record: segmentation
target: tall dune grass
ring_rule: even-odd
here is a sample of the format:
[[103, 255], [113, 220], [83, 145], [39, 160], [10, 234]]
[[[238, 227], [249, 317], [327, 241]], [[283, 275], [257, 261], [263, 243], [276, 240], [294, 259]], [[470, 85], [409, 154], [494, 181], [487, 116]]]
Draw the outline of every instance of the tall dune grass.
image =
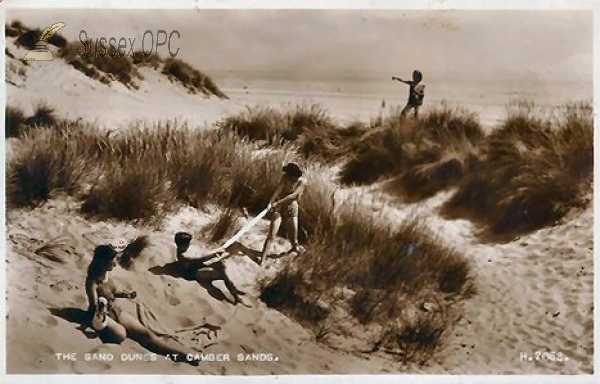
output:
[[[457, 297], [467, 297], [473, 293], [472, 274], [468, 261], [461, 255], [450, 248], [442, 245], [417, 221], [408, 221], [398, 226], [387, 225], [376, 220], [357, 203], [347, 203], [333, 210], [330, 205], [329, 193], [325, 192], [317, 202], [308, 203], [321, 206], [320, 211], [311, 213], [321, 219], [315, 225], [304, 254], [288, 263], [273, 279], [261, 282], [261, 299], [269, 305], [293, 316], [311, 328], [318, 329], [326, 322], [340, 321], [336, 312], [341, 307], [349, 308], [347, 314], [365, 325], [377, 324], [387, 329], [386, 338], [393, 331], [406, 305], [415, 305], [415, 301], [424, 296], [424, 292], [432, 292], [439, 297], [445, 295]], [[416, 344], [411, 347], [416, 350], [436, 348], [443, 340], [441, 336], [433, 339], [419, 338], [418, 329], [412, 329]], [[385, 343], [387, 347], [396, 347], [402, 333], [410, 332], [405, 325], [387, 340], [377, 340]], [[342, 300], [344, 304], [336, 303], [336, 292], [342, 286], [354, 294]], [[449, 316], [441, 326], [442, 331], [453, 325]], [[419, 318], [431, 325], [426, 316]]]
[[426, 198], [441, 190], [457, 184], [464, 176], [471, 163], [478, 161], [480, 143], [484, 137], [483, 131], [475, 115], [465, 110], [441, 105], [428, 111], [417, 121], [400, 119], [400, 111], [393, 111], [389, 117], [375, 120], [370, 124], [354, 123], [345, 127], [338, 124], [321, 105], [299, 106], [295, 108], [279, 109], [267, 106], [249, 107], [245, 110], [218, 123], [218, 127], [227, 132], [232, 132], [254, 141], [263, 141], [276, 147], [283, 142], [292, 143], [297, 152], [307, 159], [343, 164], [339, 179], [345, 184], [368, 184], [384, 178], [397, 178], [394, 187], [400, 193], [416, 198]]
[[23, 130], [23, 126], [26, 118], [24, 112], [17, 108], [7, 105], [5, 107], [5, 138], [12, 137], [19, 137]]
[[217, 124], [220, 129], [227, 131], [232, 131], [241, 136], [253, 140], [266, 140], [269, 144], [273, 144], [279, 140], [287, 130], [286, 124], [282, 113], [273, 107], [258, 106], [253, 108], [249, 107], [235, 115], [226, 118]]
[[137, 159], [128, 159], [119, 163], [112, 163], [103, 167], [102, 173], [84, 197], [81, 208], [82, 212], [100, 219], [108, 219], [145, 221], [159, 218], [169, 211], [169, 206], [175, 202], [174, 196], [167, 181], [167, 175], [148, 166], [150, 157]]
[[[446, 313], [440, 321], [440, 317], [425, 315], [418, 317], [414, 327], [409, 323], [398, 323], [406, 305], [413, 305], [428, 292], [441, 296], [467, 297], [474, 292], [473, 277], [469, 262], [459, 253], [443, 245], [416, 219], [396, 225], [378, 219], [357, 200], [336, 201], [335, 194], [336, 186], [319, 166], [309, 169], [309, 187], [301, 203], [300, 221], [306, 223], [309, 235], [305, 253], [287, 263], [275, 277], [261, 282], [261, 299], [268, 305], [286, 313], [317, 332], [323, 332], [324, 325], [346, 320], [339, 319], [339, 308], [350, 308], [345, 314], [366, 326], [377, 324], [386, 330], [376, 342], [390, 348], [410, 348], [414, 353], [414, 359], [423, 359], [424, 353], [439, 349], [443, 342], [443, 332], [454, 324], [451, 316]], [[342, 286], [355, 294], [340, 300], [336, 293]], [[428, 338], [419, 333], [426, 328], [435, 330], [435, 334]], [[403, 337], [413, 341], [406, 343]]]
[[397, 112], [386, 119], [371, 134], [366, 135], [351, 148], [350, 158], [341, 171], [341, 181], [346, 184], [360, 184], [371, 183], [383, 178], [396, 177], [395, 187], [402, 193], [411, 197], [426, 198], [441, 190], [456, 184], [464, 177], [471, 163], [477, 161], [479, 148], [484, 136], [481, 126], [474, 115], [463, 109], [453, 109], [443, 104], [428, 111], [418, 120], [402, 120]]
[[28, 131], [22, 134], [22, 141], [16, 154], [7, 160], [7, 199], [9, 207], [15, 207], [34, 206], [47, 200], [54, 192], [58, 191], [70, 194], [76, 194], [80, 189], [86, 174], [88, 174], [86, 158], [80, 154], [81, 146], [77, 145], [77, 133], [60, 126], [67, 123], [59, 123], [59, 127], [41, 127], [35, 130]]
[[297, 139], [304, 133], [308, 131], [318, 132], [319, 134], [328, 133], [337, 128], [337, 125], [326, 109], [316, 103], [311, 105], [298, 105], [291, 107], [277, 109], [269, 106], [261, 106], [249, 107], [237, 114], [226, 118], [218, 123], [218, 127], [225, 131], [233, 132], [251, 140], [263, 140], [270, 144], [276, 144], [282, 141], [293, 141]]
[[25, 132], [33, 128], [42, 127], [48, 127], [58, 125], [60, 126], [59, 122], [64, 122], [64, 120], [57, 117], [55, 108], [51, 107], [45, 102], [40, 102], [34, 109], [33, 115], [28, 116], [20, 109], [12, 106], [6, 105], [5, 110], [5, 138], [12, 137], [20, 137]]
[[[27, 27], [19, 21], [13, 21], [11, 26], [5, 25], [5, 32], [7, 37], [16, 37], [16, 43], [21, 46], [30, 50], [34, 49], [40, 38], [43, 31], [39, 28], [33, 29]], [[66, 47], [67, 41], [63, 36], [58, 33], [56, 33], [47, 40], [48, 43], [60, 48]]]
[[[9, 186], [19, 198], [14, 200], [16, 206], [35, 205], [49, 198], [53, 192], [65, 192], [77, 195], [84, 190], [83, 211], [103, 219], [112, 218], [127, 220], [149, 219], [174, 201], [202, 208], [206, 203], [215, 203], [233, 207], [245, 207], [257, 212], [264, 208], [275, 188], [283, 163], [282, 154], [270, 153], [255, 159], [248, 143], [235, 135], [216, 131], [198, 132], [174, 123], [167, 123], [154, 127], [136, 126], [121, 132], [107, 133], [85, 124], [63, 121], [49, 127], [42, 127], [23, 136], [22, 151], [8, 162]], [[83, 163], [87, 172], [78, 171]], [[31, 194], [16, 191], [29, 190]], [[69, 174], [75, 178], [68, 181]]]
[[531, 104], [525, 105], [521, 103], [511, 107], [505, 121], [486, 141], [482, 161], [473, 167], [445, 208], [446, 212], [456, 215], [468, 215], [483, 223], [492, 234], [517, 234], [551, 224], [565, 215], [570, 209], [584, 204], [585, 196], [590, 191], [593, 174], [593, 131], [592, 108], [590, 104], [570, 104], [562, 107], [551, 115], [543, 114]]
[[309, 126], [304, 129], [296, 141], [297, 151], [306, 158], [331, 163], [338, 163], [345, 160], [348, 153], [361, 138], [371, 130], [371, 127], [366, 124], [356, 122], [344, 127], [336, 127], [332, 126], [327, 129], [323, 129], [318, 126]]
[[198, 70], [194, 68], [189, 64], [179, 59], [169, 57], [165, 61], [161, 72], [174, 81], [179, 82], [191, 92], [194, 93], [201, 92], [207, 95], [211, 95], [211, 94], [223, 99], [228, 99], [228, 96], [222, 92], [214, 82], [212, 78]]
[[90, 41], [86, 41], [86, 48], [84, 49], [80, 42], [68, 42], [59, 52], [59, 56], [69, 64], [89, 77], [107, 84], [113, 81], [120, 82], [129, 88], [135, 89], [139, 88], [138, 81], [142, 79], [142, 76], [131, 58], [126, 56], [121, 57], [115, 52], [113, 48], [106, 47], [106, 51]]

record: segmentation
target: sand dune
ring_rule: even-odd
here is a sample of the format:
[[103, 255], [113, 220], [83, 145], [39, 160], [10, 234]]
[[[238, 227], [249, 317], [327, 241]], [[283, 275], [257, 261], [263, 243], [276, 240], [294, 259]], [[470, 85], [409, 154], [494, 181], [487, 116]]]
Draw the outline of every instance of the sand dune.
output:
[[[9, 212], [8, 231], [10, 250], [8, 257], [8, 309], [8, 372], [111, 372], [179, 373], [196, 372], [215, 374], [323, 373], [378, 373], [399, 371], [400, 367], [389, 356], [379, 353], [366, 357], [334, 350], [315, 342], [309, 331], [259, 301], [255, 281], [260, 275], [272, 273], [280, 261], [271, 259], [264, 272], [246, 256], [234, 256], [227, 263], [231, 277], [241, 289], [247, 291], [253, 308], [232, 305], [225, 296], [223, 285], [218, 281], [213, 289], [168, 274], [164, 267], [173, 260], [172, 235], [182, 228], [197, 233], [214, 217], [188, 208], [168, 218], [160, 231], [150, 233], [151, 245], [135, 263], [132, 271], [116, 270], [114, 276], [128, 289], [136, 289], [139, 299], [160, 316], [164, 325], [171, 330], [199, 325], [205, 317], [210, 324], [223, 327], [217, 337], [210, 340], [196, 332], [181, 334], [185, 344], [198, 348], [208, 345], [204, 353], [228, 353], [233, 357], [239, 353], [272, 353], [278, 362], [207, 363], [198, 368], [168, 361], [146, 362], [66, 362], [57, 360], [54, 353], [83, 353], [146, 354], [146, 350], [128, 339], [121, 347], [101, 344], [97, 339], [88, 340], [76, 321], [87, 304], [82, 285], [93, 248], [97, 244], [121, 237], [129, 239], [146, 232], [128, 225], [90, 222], [73, 213], [74, 201], [53, 200], [33, 212]], [[445, 350], [425, 372], [462, 374], [551, 373], [571, 374], [592, 372], [593, 324], [591, 208], [563, 224], [542, 230], [513, 242], [499, 245], [477, 244], [474, 237], [459, 237], [455, 226], [468, 225], [436, 218], [435, 207], [444, 200], [442, 195], [434, 198], [428, 221], [437, 221], [440, 229], [474, 260], [477, 271], [477, 295], [466, 302], [466, 314], [454, 331]], [[567, 362], [537, 362], [521, 361], [521, 351], [533, 356], [537, 350], [562, 353]], [[252, 249], [259, 249], [266, 229], [263, 223], [242, 238], [242, 243]], [[279, 252], [286, 249], [281, 239], [275, 249]], [[395, 213], [404, 215], [411, 211], [400, 208]], [[202, 240], [196, 245], [208, 250], [208, 245]], [[463, 233], [472, 232], [472, 228], [464, 228]], [[37, 360], [35, 368], [29, 363]]]
[[232, 115], [248, 106], [269, 105], [279, 109], [300, 104], [324, 103], [333, 116], [341, 121], [351, 121], [361, 118], [366, 121], [380, 111], [378, 104], [366, 103], [358, 112], [354, 106], [356, 100], [349, 102], [338, 98], [315, 97], [299, 92], [286, 91], [277, 93], [256, 89], [243, 90], [227, 88], [222, 89], [230, 96], [230, 100], [191, 94], [181, 85], [173, 83], [157, 71], [147, 68], [139, 68], [144, 80], [140, 81], [140, 90], [127, 89], [123, 84], [116, 82], [106, 85], [90, 78], [70, 66], [60, 59], [49, 62], [30, 62], [26, 67], [17, 59], [23, 57], [27, 51], [7, 41], [7, 46], [16, 59], [6, 58], [8, 63], [17, 71], [22, 68], [27, 71], [25, 77], [7, 71], [8, 84], [7, 104], [31, 112], [37, 103], [44, 101], [56, 109], [59, 115], [75, 119], [80, 117], [87, 121], [95, 121], [101, 125], [110, 128], [121, 127], [136, 121], [143, 121], [149, 123], [176, 119], [187, 122], [191, 127], [211, 128], [215, 122]]
[[[448, 351], [449, 363], [457, 367], [460, 373], [490, 373], [503, 374], [528, 373], [546, 374], [553, 373], [570, 374], [593, 373], [593, 210], [589, 208], [564, 224], [542, 230], [511, 243], [502, 245], [471, 244], [465, 250], [477, 263], [479, 275], [478, 295], [468, 302], [466, 315], [456, 331], [456, 337]], [[528, 357], [522, 358], [521, 353], [526, 353]]]
[[[213, 374], [392, 373], [406, 370], [390, 357], [378, 352], [367, 356], [334, 349], [317, 342], [308, 330], [258, 300], [257, 279], [276, 270], [279, 260], [272, 259], [263, 270], [246, 256], [234, 256], [227, 263], [232, 280], [247, 293], [253, 308], [231, 305], [220, 282], [212, 289], [170, 274], [167, 266], [173, 259], [173, 234], [182, 229], [197, 235], [217, 215], [186, 208], [164, 220], [161, 227], [154, 230], [130, 225], [90, 221], [77, 214], [78, 203], [68, 198], [57, 198], [31, 211], [19, 210], [7, 212], [8, 253], [7, 258], [8, 273], [7, 367], [9, 373], [98, 373]], [[504, 244], [483, 243], [477, 238], [475, 226], [467, 220], [447, 220], [440, 217], [439, 208], [453, 191], [443, 192], [420, 204], [404, 204], [384, 192], [384, 185], [339, 190], [340, 198], [355, 194], [377, 214], [397, 222], [410, 216], [419, 216], [440, 239], [466, 254], [475, 264], [477, 294], [465, 302], [465, 315], [453, 332], [443, 353], [428, 367], [420, 369], [419, 373], [488, 374], [510, 373], [579, 374], [592, 372], [593, 346], [593, 208], [574, 213], [564, 222]], [[86, 77], [59, 60], [46, 63], [30, 63], [25, 78], [13, 77], [8, 85], [8, 104], [30, 111], [38, 101], [45, 100], [62, 115], [96, 121], [107, 127], [120, 126], [139, 119], [149, 122], [176, 118], [185, 119], [192, 125], [209, 127], [213, 122], [242, 108], [246, 104], [269, 103], [274, 105], [301, 100], [290, 94], [267, 101], [242, 92], [231, 100], [206, 99], [192, 95], [153, 71], [143, 72], [145, 78], [139, 91], [130, 91], [119, 84], [107, 86]], [[120, 346], [104, 345], [79, 326], [81, 315], [87, 304], [83, 283], [94, 246], [122, 238], [131, 239], [140, 234], [148, 234], [151, 244], [136, 261], [132, 270], [115, 269], [114, 276], [124, 287], [137, 290], [138, 299], [159, 316], [164, 326], [171, 329], [191, 327], [205, 321], [222, 329], [212, 340], [198, 330], [180, 334], [183, 343], [191, 347], [204, 349], [206, 353], [229, 353], [233, 362], [206, 362], [197, 367], [165, 360], [121, 362], [121, 353], [148, 357], [147, 351], [129, 339]], [[267, 223], [262, 222], [240, 240], [247, 248], [258, 250], [263, 240]], [[521, 352], [535, 357], [535, 351], [561, 353], [568, 360], [560, 362], [521, 361]], [[238, 354], [271, 354], [277, 361], [255, 362], [235, 361]], [[113, 353], [116, 361], [84, 361], [84, 353]], [[78, 353], [77, 361], [60, 361], [55, 353]], [[213, 245], [203, 240], [195, 245], [209, 250]], [[282, 239], [275, 246], [278, 253], [287, 247]], [[345, 111], [332, 100], [331, 111]], [[17, 58], [25, 51], [10, 47]], [[130, 302], [126, 310], [136, 311]]]
[[[63, 60], [57, 59], [49, 62], [30, 62], [26, 68], [27, 74], [23, 79], [13, 75], [14, 84], [7, 84], [8, 89], [7, 104], [30, 112], [38, 102], [45, 101], [63, 117], [76, 118], [80, 117], [87, 121], [96, 121], [102, 126], [113, 128], [122, 126], [140, 120], [150, 123], [175, 119], [187, 121], [191, 126], [209, 126], [215, 121], [240, 109], [240, 105], [234, 102], [215, 98], [208, 99], [201, 95], [191, 95], [183, 87], [171, 82], [163, 75], [151, 69], [142, 68], [141, 72], [144, 77], [139, 90], [130, 90], [117, 81], [106, 85], [90, 78], [66, 64]], [[18, 58], [25, 54], [25, 50], [17, 48], [8, 43], [10, 51]], [[16, 60], [6, 58], [19, 68], [21, 64]]]
[[[333, 354], [329, 348], [315, 342], [310, 333], [291, 320], [256, 300], [257, 294], [254, 279], [259, 273], [259, 267], [245, 256], [236, 256], [227, 262], [231, 277], [241, 289], [248, 292], [253, 308], [232, 305], [224, 296], [224, 288], [219, 281], [209, 290], [195, 282], [161, 273], [161, 268], [173, 260], [173, 229], [150, 233], [151, 245], [136, 262], [131, 271], [116, 269], [113, 277], [125, 287], [138, 291], [138, 301], [143, 302], [159, 316], [166, 327], [175, 330], [200, 324], [204, 320], [223, 329], [211, 341], [195, 332], [181, 333], [183, 343], [198, 348], [214, 344], [204, 349], [205, 353], [229, 353], [233, 361], [238, 354], [270, 354], [279, 361], [255, 362], [207, 362], [198, 368], [161, 359], [156, 362], [82, 362], [85, 353], [112, 352], [119, 361], [121, 354], [146, 354], [146, 350], [128, 339], [120, 346], [104, 345], [97, 339], [89, 339], [78, 323], [87, 304], [84, 288], [85, 271], [95, 245], [117, 237], [131, 238], [141, 233], [139, 229], [127, 225], [90, 222], [74, 214], [69, 201], [55, 200], [29, 213], [15, 212], [9, 214], [8, 238], [11, 251], [8, 255], [9, 272], [8, 303], [9, 311], [7, 341], [9, 373], [87, 373], [95, 372], [126, 373], [136, 372], [153, 373], [265, 374], [278, 373], [375, 372], [379, 367], [355, 357]], [[176, 221], [188, 228], [190, 210], [168, 218], [171, 229]], [[246, 245], [253, 248], [263, 237], [258, 228], [243, 240]], [[58, 361], [55, 353], [78, 353], [78, 362]], [[127, 304], [125, 309], [134, 312], [133, 305]], [[35, 251], [44, 246], [48, 248], [45, 252]], [[282, 244], [276, 244], [277, 249], [282, 250]]]
[[466, 313], [454, 331], [450, 341], [433, 372], [445, 372], [459, 374], [593, 374], [593, 206], [583, 211], [574, 211], [554, 227], [542, 229], [505, 244], [483, 243], [476, 236], [477, 230], [471, 222], [464, 220], [447, 220], [439, 216], [439, 209], [453, 191], [443, 192], [417, 206], [395, 202], [395, 198], [381, 191], [385, 186], [376, 185], [369, 188], [349, 191], [350, 194], [359, 192], [367, 204], [371, 203], [375, 210], [395, 221], [411, 217], [422, 217], [428, 227], [448, 244], [463, 252], [473, 261], [476, 274], [477, 295], [465, 302]]

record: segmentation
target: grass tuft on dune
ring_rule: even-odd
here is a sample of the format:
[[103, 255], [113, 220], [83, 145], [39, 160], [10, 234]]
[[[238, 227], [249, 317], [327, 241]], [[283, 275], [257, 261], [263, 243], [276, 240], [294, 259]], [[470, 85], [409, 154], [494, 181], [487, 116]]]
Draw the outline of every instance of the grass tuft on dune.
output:
[[352, 147], [349, 161], [344, 166], [340, 175], [341, 182], [345, 184], [368, 184], [383, 178], [396, 177], [394, 187], [398, 192], [408, 196], [420, 199], [429, 197], [438, 192], [456, 184], [464, 177], [470, 165], [477, 160], [479, 147], [484, 137], [483, 131], [476, 117], [464, 109], [453, 109], [443, 104], [425, 112], [418, 120], [401, 119], [398, 112], [392, 114]]
[[500, 127], [489, 136], [484, 147], [482, 160], [473, 167], [445, 208], [446, 212], [456, 215], [473, 217], [484, 224], [493, 235], [517, 234], [549, 225], [560, 219], [572, 208], [584, 206], [590, 193], [593, 174], [593, 125], [591, 105], [586, 103], [565, 105], [550, 115], [544, 114], [532, 104], [519, 102], [510, 107], [508, 115]]
[[478, 160], [480, 142], [484, 139], [483, 131], [476, 117], [464, 109], [453, 109], [443, 104], [428, 111], [418, 120], [401, 120], [399, 111], [393, 111], [389, 117], [376, 119], [369, 124], [356, 122], [343, 127], [335, 122], [321, 105], [299, 106], [295, 108], [279, 109], [261, 106], [247, 109], [220, 122], [217, 127], [255, 141], [264, 141], [269, 145], [277, 147], [283, 142], [290, 144], [306, 159], [342, 164], [340, 179], [343, 184], [368, 184], [384, 178], [395, 178], [394, 189], [399, 193], [418, 199], [427, 198], [439, 191], [457, 184], [463, 177], [472, 163]]
[[211, 95], [211, 94], [223, 99], [228, 99], [228, 97], [221, 91], [210, 77], [194, 68], [189, 64], [179, 59], [170, 57], [165, 60], [163, 66], [162, 73], [168, 76], [173, 81], [179, 82], [192, 93], [201, 92], [206, 95]]
[[339, 161], [351, 144], [368, 131], [368, 127], [364, 124], [358, 122], [345, 127], [339, 125], [331, 116], [327, 110], [318, 104], [311, 104], [277, 109], [269, 106], [261, 106], [249, 107], [235, 115], [226, 118], [217, 124], [219, 128], [227, 132], [233, 132], [252, 141], [265, 141], [269, 145], [277, 146], [283, 143], [291, 143], [304, 158], [332, 162]]
[[122, 56], [118, 55], [115, 49], [106, 47], [106, 49], [91, 43], [91, 40], [85, 42], [85, 47], [79, 42], [70, 42], [63, 48], [59, 51], [59, 56], [69, 64], [92, 79], [97, 80], [105, 84], [115, 81], [120, 82], [129, 88], [139, 89], [138, 80], [143, 79], [137, 67], [133, 63], [132, 59], [126, 56]]
[[[30, 50], [35, 49], [36, 45], [40, 38], [42, 33], [42, 30], [38, 28], [34, 29], [27, 28], [21, 21], [16, 20], [9, 25], [5, 25], [5, 33], [7, 37], [12, 37], [16, 38], [16, 44]], [[63, 36], [58, 33], [54, 33], [46, 42], [59, 48], [63, 48], [67, 45], [67, 41]]]
[[368, 184], [384, 179], [391, 179], [387, 186], [388, 190], [409, 200], [416, 201], [428, 198], [440, 191], [458, 187], [458, 191], [444, 209], [448, 214], [473, 217], [489, 228], [492, 234], [529, 231], [552, 223], [564, 216], [571, 208], [584, 205], [589, 193], [593, 162], [593, 136], [591, 106], [585, 103], [565, 105], [545, 116], [530, 102], [518, 101], [509, 107], [505, 121], [489, 135], [485, 135], [476, 115], [463, 109], [450, 107], [443, 103], [427, 111], [418, 119], [401, 119], [397, 111], [386, 118], [374, 121], [369, 125], [356, 123], [345, 128], [337, 126], [320, 106], [300, 107], [281, 111], [270, 107], [250, 108], [221, 122], [219, 128], [252, 140], [263, 140], [277, 148], [284, 142], [291, 146], [305, 159], [342, 163], [339, 180], [345, 185]]
[[87, 157], [81, 153], [83, 146], [77, 144], [92, 144], [87, 140], [91, 137], [86, 133], [68, 129], [71, 123], [60, 121], [49, 127], [40, 127], [34, 130], [28, 130], [21, 135], [21, 142], [15, 155], [7, 159], [7, 199], [9, 207], [33, 207], [48, 200], [54, 193], [61, 192], [76, 195], [82, 186], [85, 178], [89, 175]]
[[5, 107], [5, 138], [14, 137], [18, 137], [22, 132], [24, 123], [26, 118], [24, 112], [17, 108], [7, 105]]
[[[417, 220], [409, 220], [399, 225], [385, 222], [376, 218], [358, 201], [335, 202], [335, 185], [317, 168], [311, 169], [307, 196], [303, 199], [301, 215], [309, 233], [306, 251], [300, 256], [287, 262], [286, 266], [273, 278], [261, 282], [261, 297], [268, 305], [291, 315], [319, 333], [325, 325], [341, 321], [337, 310], [341, 307], [346, 307], [345, 316], [351, 316], [362, 325], [369, 326], [376, 324], [389, 331], [406, 325], [399, 321], [403, 307], [416, 304], [414, 299], [424, 297], [426, 292], [432, 292], [439, 298], [447, 296], [466, 297], [473, 293], [473, 278], [470, 265], [464, 257], [452, 249], [443, 245]], [[395, 343], [396, 337], [381, 341], [388, 348], [398, 347]], [[336, 292], [344, 288], [351, 292], [350, 297], [339, 298]], [[444, 328], [452, 326], [452, 317], [448, 314]], [[423, 344], [419, 347], [430, 349], [430, 345]], [[435, 343], [442, 342], [441, 336]]]
[[5, 138], [12, 137], [18, 137], [28, 130], [41, 127], [50, 127], [64, 120], [59, 119], [56, 114], [56, 110], [45, 102], [39, 102], [35, 108], [33, 115], [27, 116], [23, 111], [18, 108], [6, 105], [5, 110]]

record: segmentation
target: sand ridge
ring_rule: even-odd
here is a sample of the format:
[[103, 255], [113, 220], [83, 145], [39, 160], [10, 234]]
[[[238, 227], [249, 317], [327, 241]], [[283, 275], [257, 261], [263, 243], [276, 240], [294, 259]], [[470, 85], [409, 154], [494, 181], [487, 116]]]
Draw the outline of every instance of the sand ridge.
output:
[[376, 211], [396, 222], [414, 217], [422, 219], [428, 228], [445, 243], [451, 245], [472, 260], [476, 281], [477, 295], [465, 301], [465, 314], [454, 330], [446, 348], [430, 371], [458, 374], [593, 374], [593, 206], [583, 210], [574, 210], [555, 226], [541, 229], [504, 243], [483, 242], [477, 235], [477, 227], [471, 222], [463, 219], [451, 220], [442, 217], [439, 212], [441, 207], [454, 191], [444, 191], [418, 205], [399, 203], [396, 198], [385, 192], [385, 182], [367, 187], [346, 190], [347, 197], [357, 194]]

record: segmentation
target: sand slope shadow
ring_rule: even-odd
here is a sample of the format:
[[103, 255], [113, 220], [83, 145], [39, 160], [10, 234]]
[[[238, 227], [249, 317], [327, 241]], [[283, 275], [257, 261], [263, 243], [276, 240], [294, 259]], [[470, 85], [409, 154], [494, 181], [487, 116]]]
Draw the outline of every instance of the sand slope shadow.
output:
[[67, 321], [78, 325], [77, 329], [81, 331], [88, 339], [93, 339], [97, 337], [96, 333], [90, 329], [89, 329], [87, 325], [88, 321], [88, 315], [86, 311], [79, 308], [71, 307], [66, 307], [64, 308], [48, 308], [49, 312], [54, 316], [59, 317]]

